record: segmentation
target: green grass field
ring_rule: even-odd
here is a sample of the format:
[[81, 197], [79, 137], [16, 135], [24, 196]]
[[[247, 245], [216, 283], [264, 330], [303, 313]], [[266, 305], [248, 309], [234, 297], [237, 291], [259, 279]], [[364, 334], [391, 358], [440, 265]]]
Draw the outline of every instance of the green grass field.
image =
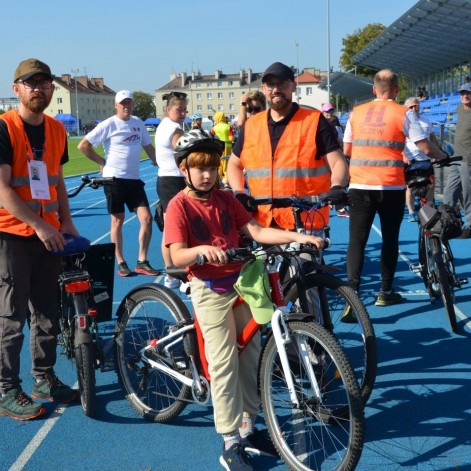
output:
[[[65, 176], [79, 175], [97, 172], [99, 168], [97, 164], [89, 159], [77, 150], [77, 146], [81, 139], [76, 137], [69, 137], [68, 142], [69, 162], [63, 167], [64, 175]], [[104, 151], [102, 145], [96, 149], [96, 150], [99, 155], [104, 156]], [[141, 159], [149, 158], [142, 148], [141, 155]]]

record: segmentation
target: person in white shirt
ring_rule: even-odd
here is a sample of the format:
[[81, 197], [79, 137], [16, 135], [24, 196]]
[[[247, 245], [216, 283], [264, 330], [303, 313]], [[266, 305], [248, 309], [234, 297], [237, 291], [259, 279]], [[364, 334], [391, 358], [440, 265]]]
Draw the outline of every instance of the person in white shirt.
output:
[[[166, 102], [166, 115], [162, 120], [157, 129], [155, 135], [155, 146], [158, 169], [158, 175], [156, 187], [162, 206], [165, 222], [167, 206], [170, 200], [180, 191], [184, 189], [186, 185], [184, 177], [175, 162], [174, 153], [175, 146], [178, 140], [183, 134], [182, 126], [187, 113], [187, 106], [186, 93], [182, 92], [173, 91], [162, 96]], [[166, 268], [172, 266], [169, 248], [164, 245], [165, 236], [162, 236], [162, 254]], [[166, 274], [164, 281], [165, 286], [172, 289], [178, 288], [181, 281]]]
[[[142, 120], [132, 114], [134, 102], [132, 93], [127, 90], [121, 90], [116, 94], [115, 101], [116, 114], [100, 123], [79, 142], [78, 148], [84, 155], [98, 164], [103, 177], [115, 177], [114, 181], [103, 186], [107, 200], [108, 211], [111, 216], [111, 240], [115, 245], [115, 253], [118, 264], [118, 275], [125, 277], [132, 273], [125, 260], [123, 253], [123, 240], [122, 231], [125, 215], [125, 204], [129, 211], [135, 212], [140, 223], [139, 242], [139, 258], [136, 264], [135, 272], [155, 277], [159, 272], [152, 267], [147, 259], [147, 255], [152, 233], [152, 216], [149, 209], [149, 204], [144, 187], [144, 183], [140, 178], [139, 164], [141, 153], [141, 148], [143, 148], [155, 166], [156, 164], [155, 151], [148, 133]], [[101, 157], [93, 148], [101, 144], [104, 146], [105, 158]]]

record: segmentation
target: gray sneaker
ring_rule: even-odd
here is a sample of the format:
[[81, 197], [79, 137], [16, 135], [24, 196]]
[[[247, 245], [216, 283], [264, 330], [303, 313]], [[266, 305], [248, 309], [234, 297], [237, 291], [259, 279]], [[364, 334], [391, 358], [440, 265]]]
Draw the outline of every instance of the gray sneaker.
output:
[[392, 289], [390, 293], [385, 293], [387, 292], [380, 291], [377, 299], [375, 303], [376, 306], [388, 306], [398, 304], [402, 302], [403, 301], [403, 297], [398, 293], [397, 293], [393, 290]]
[[79, 396], [77, 391], [62, 383], [55, 374], [48, 374], [42, 379], [34, 378], [34, 384], [32, 393], [32, 397], [38, 399], [43, 399], [59, 403], [68, 403], [78, 399]]
[[8, 416], [16, 420], [26, 421], [36, 418], [46, 413], [46, 408], [40, 404], [35, 403], [28, 395], [24, 393], [20, 387], [18, 387], [7, 392], [0, 397], [0, 416]]
[[118, 264], [118, 275], [122, 277], [126, 277], [130, 275], [132, 273], [128, 266], [126, 262], [123, 262]]

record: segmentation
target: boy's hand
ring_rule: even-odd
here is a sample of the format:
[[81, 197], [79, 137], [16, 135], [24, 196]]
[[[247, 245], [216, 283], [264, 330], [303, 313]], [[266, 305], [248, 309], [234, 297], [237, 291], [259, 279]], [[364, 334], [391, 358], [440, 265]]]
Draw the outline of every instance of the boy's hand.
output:
[[211, 246], [201, 246], [199, 252], [206, 258], [208, 263], [224, 264], [228, 263], [228, 258], [226, 253], [223, 249]]
[[310, 244], [314, 245], [317, 249], [321, 250], [324, 246], [324, 240], [320, 237], [304, 234], [299, 234], [299, 238], [298, 238], [297, 242], [304, 244]]

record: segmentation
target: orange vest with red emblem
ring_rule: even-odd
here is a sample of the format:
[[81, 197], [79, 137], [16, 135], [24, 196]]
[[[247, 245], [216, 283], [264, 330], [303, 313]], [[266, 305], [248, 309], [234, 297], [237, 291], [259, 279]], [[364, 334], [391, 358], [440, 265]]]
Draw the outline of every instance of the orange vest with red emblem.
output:
[[388, 100], [376, 100], [355, 107], [350, 118], [353, 139], [352, 144], [352, 153], [350, 163], [350, 188], [365, 189], [382, 189], [390, 187], [397, 189], [405, 188], [403, 153], [406, 139], [403, 129], [404, 117], [407, 111], [405, 107]]
[[[49, 186], [50, 200], [44, 200], [32, 199], [28, 169], [28, 159], [32, 159], [32, 151], [21, 119], [17, 111], [13, 110], [0, 116], [2, 120], [6, 122], [13, 150], [13, 155], [11, 171], [10, 186], [27, 205], [32, 210], [44, 220], [58, 229], [61, 228], [57, 213], [58, 208], [57, 191], [57, 186], [59, 182], [60, 164], [66, 144], [66, 136], [63, 124], [44, 114], [45, 141], [42, 160], [46, 165]], [[14, 216], [2, 206], [0, 201], [0, 232], [4, 232], [22, 236], [30, 236], [36, 233], [34, 229]]]
[[[273, 156], [268, 126], [268, 111], [258, 113], [250, 118], [245, 124], [243, 149], [240, 156], [243, 165], [247, 173], [248, 183], [251, 195], [255, 198], [269, 198], [297, 196], [303, 198], [321, 197], [326, 195], [330, 189], [330, 170], [324, 156], [316, 159], [316, 136], [320, 114], [318, 110], [308, 110], [300, 108], [296, 112], [287, 125], [280, 139]], [[272, 209], [271, 205], [259, 206], [254, 218], [262, 225], [268, 227], [274, 220], [279, 227], [286, 229], [294, 229], [295, 223], [292, 208], [276, 208]], [[309, 214], [303, 212], [302, 217], [307, 229], [321, 229], [329, 222], [329, 208], [324, 208]]]

